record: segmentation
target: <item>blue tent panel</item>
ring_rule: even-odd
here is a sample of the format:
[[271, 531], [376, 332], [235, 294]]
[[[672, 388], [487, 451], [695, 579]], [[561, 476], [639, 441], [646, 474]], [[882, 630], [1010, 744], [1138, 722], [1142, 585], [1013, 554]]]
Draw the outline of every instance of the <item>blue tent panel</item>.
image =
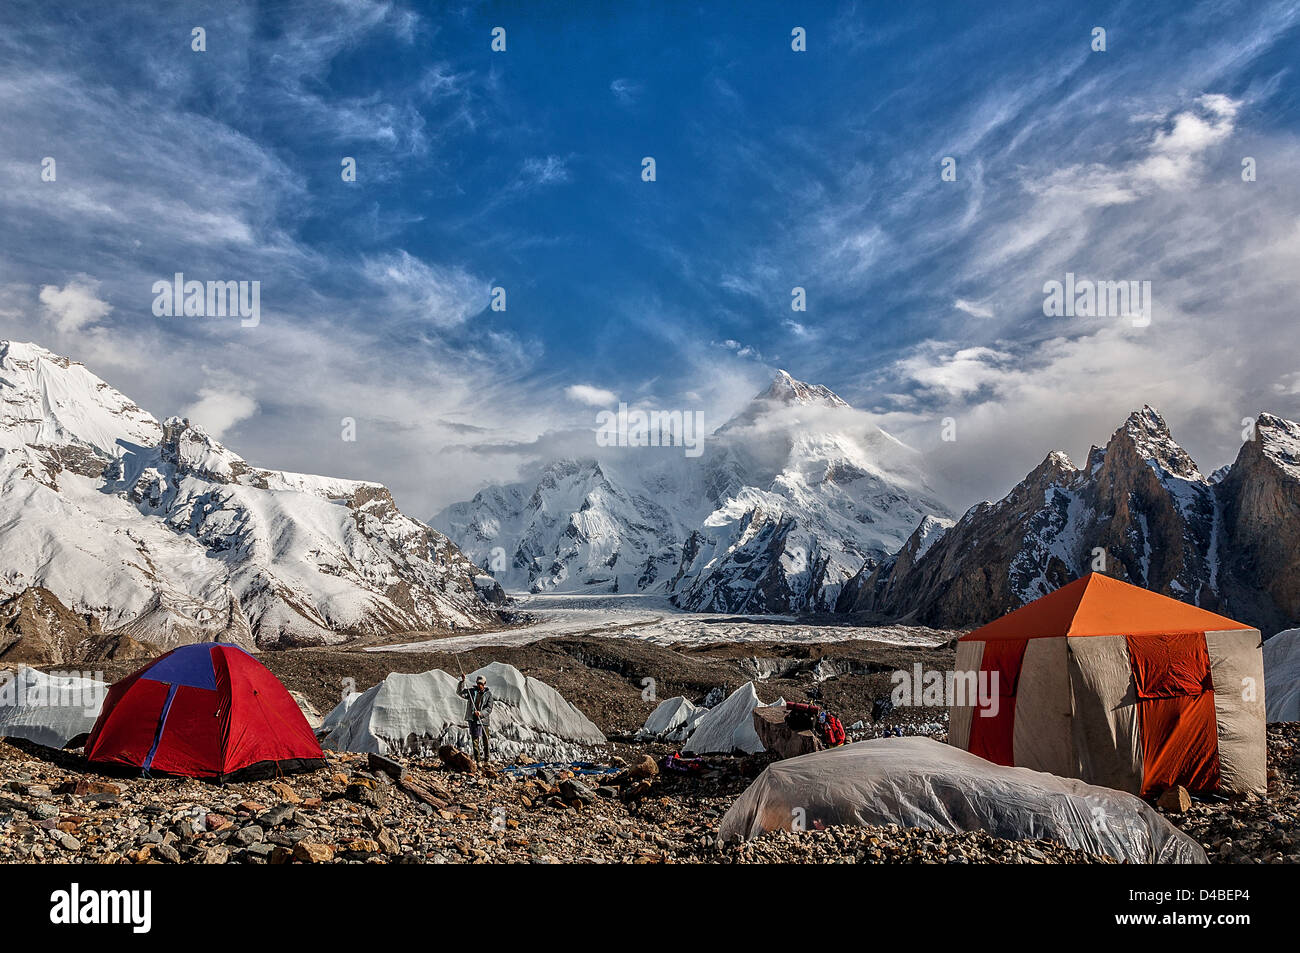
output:
[[179, 685], [215, 690], [216, 680], [212, 657], [213, 642], [183, 646], [176, 649], [164, 656], [141, 677], [150, 680]]

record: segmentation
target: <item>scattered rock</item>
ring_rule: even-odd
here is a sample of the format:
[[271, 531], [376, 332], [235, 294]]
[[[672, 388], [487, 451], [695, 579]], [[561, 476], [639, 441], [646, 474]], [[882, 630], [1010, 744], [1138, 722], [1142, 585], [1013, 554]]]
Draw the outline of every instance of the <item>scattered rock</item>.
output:
[[395, 782], [400, 782], [405, 778], [406, 768], [401, 762], [377, 753], [369, 753], [367, 760], [368, 768], [373, 772], [382, 772]]
[[306, 863], [330, 863], [334, 858], [334, 848], [329, 845], [314, 843], [303, 840], [298, 842], [294, 847], [292, 853], [293, 859]]
[[1167, 812], [1179, 814], [1186, 812], [1191, 806], [1191, 797], [1186, 788], [1180, 785], [1175, 785], [1162, 792], [1157, 801], [1159, 807]]
[[438, 749], [438, 755], [443, 764], [450, 770], [455, 772], [472, 773], [476, 770], [473, 760], [463, 752], [451, 745], [444, 745]]

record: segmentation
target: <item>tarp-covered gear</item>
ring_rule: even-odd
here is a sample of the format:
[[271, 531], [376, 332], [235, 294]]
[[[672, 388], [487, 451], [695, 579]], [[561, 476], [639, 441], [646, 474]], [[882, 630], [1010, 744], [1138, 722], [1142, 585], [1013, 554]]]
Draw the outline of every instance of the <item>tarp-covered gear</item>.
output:
[[1004, 839], [1051, 839], [1079, 849], [1133, 863], [1208, 863], [1203, 848], [1134, 795], [1024, 768], [1004, 767], [926, 737], [862, 741], [770, 764], [725, 813], [719, 828], [722, 839], [752, 838], [773, 830], [811, 829], [839, 825], [874, 826], [891, 824], [949, 832], [980, 830]]
[[1022, 766], [1145, 795], [1177, 784], [1196, 791], [1266, 792], [1265, 678], [1259, 630], [1228, 618], [1093, 572], [959, 639], [953, 690], [965, 695], [951, 700], [949, 742], [998, 764]]
[[1267, 702], [1267, 721], [1272, 722], [1291, 722], [1300, 721], [1300, 627], [1277, 633], [1265, 642], [1263, 648]]
[[127, 765], [149, 771], [201, 778], [225, 779], [233, 775], [265, 774], [317, 767], [325, 763], [321, 748], [303, 714], [281, 682], [245, 650], [229, 643], [189, 644], [170, 651], [112, 686], [85, 747], [88, 762]]
[[[466, 708], [471, 703], [460, 695], [461, 682], [456, 676], [437, 670], [416, 674], [393, 673], [348, 704], [344, 712], [326, 717], [336, 725], [322, 743], [327, 750], [381, 753], [390, 757], [428, 757], [445, 745], [468, 749], [471, 741]], [[496, 758], [508, 761], [520, 757], [565, 762], [590, 758], [593, 747], [607, 743], [599, 729], [552, 687], [504, 663], [492, 662], [471, 674], [471, 680], [483, 675], [492, 694], [491, 725], [493, 751]]]
[[97, 680], [68, 675], [48, 674], [27, 666], [20, 666], [16, 673], [0, 672], [0, 737], [24, 739], [50, 748], [74, 747], [82, 743], [93, 726], [105, 700], [110, 686]]

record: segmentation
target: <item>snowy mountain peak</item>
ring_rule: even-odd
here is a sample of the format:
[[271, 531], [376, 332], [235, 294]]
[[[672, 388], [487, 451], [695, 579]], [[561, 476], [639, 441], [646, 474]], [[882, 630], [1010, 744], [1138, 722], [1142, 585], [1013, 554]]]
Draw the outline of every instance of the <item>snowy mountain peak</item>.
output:
[[230, 640], [247, 647], [344, 641], [353, 636], [484, 623], [494, 618], [492, 587], [479, 585], [480, 572], [445, 537], [401, 513], [379, 484], [253, 468], [194, 422], [172, 416], [162, 424], [83, 366], [35, 345], [4, 341], [0, 351], [0, 596], [43, 586], [75, 612], [94, 616], [110, 638], [133, 638], [166, 648], [188, 641]]
[[540, 591], [664, 592], [686, 609], [771, 612], [831, 609], [841, 584], [865, 564], [899, 549], [926, 515], [949, 515], [930, 489], [920, 454], [892, 437], [825, 387], [809, 385], [780, 371], [770, 387], [710, 437], [699, 460], [651, 457], [633, 448], [606, 452], [597, 460], [555, 459], [529, 482], [482, 490], [472, 500], [450, 506], [430, 521], [507, 587]]
[[1300, 424], [1271, 414], [1264, 413], [1258, 416], [1255, 433], [1263, 451], [1272, 461], [1285, 468], [1295, 475], [1300, 476]]
[[176, 467], [179, 474], [194, 474], [218, 483], [229, 483], [252, 471], [243, 459], [210, 436], [205, 429], [187, 419], [173, 416], [164, 421], [162, 441], [160, 447], [162, 458]]
[[784, 370], [779, 370], [767, 390], [756, 396], [756, 400], [774, 402], [784, 404], [823, 404], [828, 406], [849, 407], [849, 404], [829, 389], [821, 385], [812, 385], [797, 379]]
[[1205, 482], [1197, 466], [1190, 456], [1174, 439], [1166, 422], [1156, 409], [1145, 404], [1143, 409], [1132, 413], [1121, 428], [1116, 432], [1107, 448], [1107, 455], [1119, 441], [1124, 441], [1132, 447], [1138, 458], [1174, 477], [1199, 482]]
[[162, 430], [154, 418], [80, 364], [31, 343], [0, 341], [0, 455], [16, 454], [27, 457], [32, 464], [45, 465], [51, 455], [64, 455], [69, 448], [106, 459], [123, 455], [128, 445], [153, 445], [159, 438]]
[[1056, 482], [1063, 476], [1075, 474], [1076, 469], [1066, 452], [1059, 450], [1055, 450], [1050, 452], [1038, 466], [1026, 478], [1026, 484], [1041, 485]]

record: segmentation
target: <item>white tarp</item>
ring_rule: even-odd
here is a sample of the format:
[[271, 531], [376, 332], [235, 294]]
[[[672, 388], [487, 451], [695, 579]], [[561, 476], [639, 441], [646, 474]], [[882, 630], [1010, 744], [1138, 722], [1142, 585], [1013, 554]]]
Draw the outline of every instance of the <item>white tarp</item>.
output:
[[1208, 863], [1203, 848], [1138, 798], [1130, 794], [1024, 768], [1000, 766], [957, 748], [923, 737], [869, 740], [771, 763], [724, 815], [719, 830], [725, 839], [752, 838], [772, 830], [824, 825], [882, 826], [887, 824], [952, 832], [980, 830], [1004, 839], [1052, 839], [1069, 846], [1133, 863]]
[[[326, 750], [371, 752], [404, 756], [429, 756], [448, 743], [469, 750], [469, 729], [465, 718], [466, 700], [457, 695], [460, 679], [438, 669], [418, 674], [393, 673], [349, 703], [344, 701], [329, 717], [338, 716], [336, 725], [321, 743]], [[590, 756], [592, 747], [607, 743], [597, 727], [553, 688], [507, 664], [495, 662], [467, 675], [468, 686], [483, 674], [495, 700], [489, 717], [493, 759], [510, 761], [519, 756], [567, 762]]]
[[696, 705], [683, 696], [676, 696], [661, 702], [650, 715], [642, 728], [637, 733], [638, 740], [654, 740], [673, 743], [683, 741], [688, 738], [698, 721], [708, 713], [709, 709]]
[[7, 671], [0, 672], [0, 737], [20, 738], [52, 748], [62, 748], [75, 738], [89, 733], [95, 723], [109, 687], [105, 682], [81, 677], [46, 673], [23, 665], [15, 673]]
[[683, 748], [696, 754], [719, 753], [730, 753], [736, 749], [748, 753], [763, 752], [764, 748], [753, 725], [752, 711], [763, 704], [758, 698], [752, 682], [747, 682], [720, 703], [706, 712], [697, 722]]
[[355, 701], [361, 697], [362, 693], [354, 691], [346, 694], [342, 699], [324, 718], [319, 727], [314, 730], [319, 738], [329, 734], [342, 720]]
[[1279, 632], [1263, 642], [1266, 719], [1269, 723], [1300, 721], [1300, 627]]

